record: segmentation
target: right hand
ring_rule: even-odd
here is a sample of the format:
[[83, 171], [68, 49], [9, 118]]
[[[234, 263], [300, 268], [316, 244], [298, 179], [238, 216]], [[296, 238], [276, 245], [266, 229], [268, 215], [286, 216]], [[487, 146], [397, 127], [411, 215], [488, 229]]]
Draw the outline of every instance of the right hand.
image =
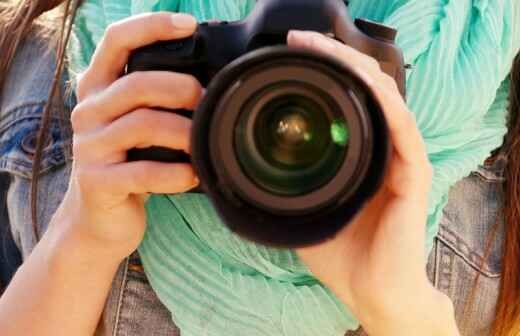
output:
[[153, 145], [183, 151], [189, 154], [190, 146], [191, 120], [173, 113], [161, 111], [156, 108], [193, 110], [198, 104], [202, 93], [202, 86], [193, 76], [165, 71], [136, 72], [120, 78], [131, 51], [137, 48], [162, 40], [184, 38], [193, 34], [196, 28], [196, 20], [187, 14], [156, 13], [136, 16], [114, 24], [108, 28], [93, 57], [89, 67], [80, 77], [77, 86], [78, 104], [72, 112], [71, 119], [73, 130], [73, 163], [69, 186], [64, 198], [49, 227], [66, 247], [79, 247], [90, 254], [106, 256], [120, 261], [137, 248], [143, 237], [146, 225], [146, 214], [144, 206], [148, 193], [179, 193], [187, 191], [199, 184], [191, 165], [141, 161], [126, 163], [126, 152], [132, 148], [146, 148]]

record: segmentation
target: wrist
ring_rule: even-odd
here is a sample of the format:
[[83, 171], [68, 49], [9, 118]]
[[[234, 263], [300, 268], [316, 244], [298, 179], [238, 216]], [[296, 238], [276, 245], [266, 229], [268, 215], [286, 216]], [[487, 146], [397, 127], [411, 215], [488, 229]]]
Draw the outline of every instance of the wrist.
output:
[[437, 290], [429, 282], [417, 290], [410, 290], [406, 296], [380, 305], [363, 306], [361, 305], [357, 307], [357, 316], [367, 333], [372, 336], [385, 335], [385, 336], [400, 335], [451, 336], [455, 336], [459, 335], [455, 319], [453, 303], [447, 296]]
[[100, 246], [95, 240], [91, 240], [75, 230], [73, 230], [74, 224], [66, 222], [67, 220], [59, 219], [55, 218], [42, 238], [40, 244], [45, 251], [45, 256], [49, 265], [53, 268], [58, 269], [67, 269], [71, 267], [88, 271], [95, 267], [97, 271], [104, 271], [111, 272], [116, 269], [126, 256], [122, 256], [117, 254], [106, 246]]

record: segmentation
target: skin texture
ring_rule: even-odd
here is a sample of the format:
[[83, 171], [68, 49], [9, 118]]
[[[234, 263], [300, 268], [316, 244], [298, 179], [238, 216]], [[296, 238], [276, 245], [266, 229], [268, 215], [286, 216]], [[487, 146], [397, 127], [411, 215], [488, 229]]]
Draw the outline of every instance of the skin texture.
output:
[[[133, 17], [110, 26], [97, 49], [89, 67], [80, 77], [77, 88], [78, 104], [72, 114], [74, 159], [69, 187], [43, 238], [18, 272], [0, 302], [0, 335], [93, 335], [118, 264], [139, 246], [146, 228], [144, 204], [148, 193], [183, 193], [199, 184], [191, 165], [150, 162], [124, 162], [127, 150], [134, 147], [162, 146], [189, 152], [190, 119], [156, 110], [151, 107], [196, 109], [204, 90], [196, 79], [190, 75], [162, 72], [135, 73], [124, 77], [120, 77], [131, 50], [157, 41], [186, 37], [192, 34], [197, 26], [193, 17], [182, 14], [155, 13]], [[329, 287], [351, 308], [371, 335], [458, 335], [451, 302], [430, 286], [426, 277], [424, 248], [427, 196], [431, 181], [431, 170], [420, 134], [413, 118], [399, 94], [395, 82], [381, 71], [376, 61], [344, 45], [313, 32], [292, 32], [288, 38], [289, 45], [296, 48], [309, 48], [352, 64], [370, 85], [374, 93], [382, 102], [394, 145], [394, 155], [382, 189], [350, 225], [333, 240], [318, 246], [297, 250], [298, 254], [320, 280]]]

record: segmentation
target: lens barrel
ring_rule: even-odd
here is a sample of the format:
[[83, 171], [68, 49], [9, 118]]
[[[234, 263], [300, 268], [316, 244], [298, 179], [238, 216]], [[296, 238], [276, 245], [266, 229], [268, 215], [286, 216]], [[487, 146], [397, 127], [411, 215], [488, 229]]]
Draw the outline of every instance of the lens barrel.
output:
[[193, 120], [192, 160], [208, 194], [225, 222], [233, 231], [255, 241], [274, 246], [293, 247], [314, 244], [332, 236], [345, 225], [379, 186], [388, 160], [389, 146], [385, 121], [376, 98], [355, 70], [329, 57], [307, 51], [278, 46], [259, 49], [237, 59], [224, 68], [212, 81]]

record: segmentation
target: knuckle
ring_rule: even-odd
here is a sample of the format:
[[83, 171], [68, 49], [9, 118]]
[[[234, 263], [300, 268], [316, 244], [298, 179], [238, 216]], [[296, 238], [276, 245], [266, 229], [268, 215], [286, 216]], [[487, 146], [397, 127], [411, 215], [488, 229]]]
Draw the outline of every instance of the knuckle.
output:
[[122, 33], [124, 33], [123, 29], [124, 27], [122, 23], [120, 22], [117, 22], [109, 24], [105, 31], [103, 39], [105, 43], [103, 44], [107, 46], [112, 46], [116, 44], [121, 36]]
[[72, 127], [74, 133], [79, 133], [84, 123], [84, 115], [86, 114], [86, 110], [85, 103], [79, 103], [79, 104], [75, 106], [71, 113], [70, 119]]
[[80, 102], [84, 100], [87, 95], [87, 90], [88, 76], [87, 76], [89, 69], [87, 69], [81, 73], [77, 75], [76, 88], [76, 92], [78, 97], [78, 101]]

